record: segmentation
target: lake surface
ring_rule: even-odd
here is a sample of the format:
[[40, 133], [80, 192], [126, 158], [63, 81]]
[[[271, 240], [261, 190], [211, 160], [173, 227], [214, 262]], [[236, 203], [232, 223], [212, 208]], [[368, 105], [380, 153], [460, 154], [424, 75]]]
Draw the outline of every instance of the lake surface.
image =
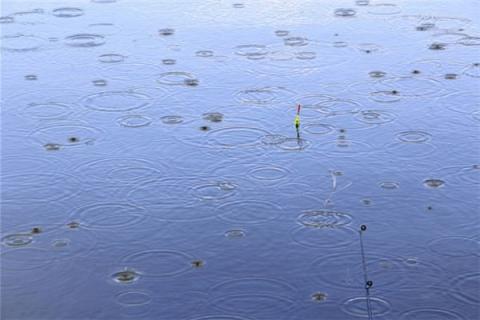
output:
[[[480, 318], [480, 225], [479, 221], [480, 169], [480, 38], [478, 1], [290, 1], [144, 1], [140, 0], [30, 1], [4, 0], [1, 11], [1, 233], [1, 319], [41, 319], [296, 320], [331, 319], [472, 320]], [[299, 103], [301, 107], [299, 129], [293, 125]], [[367, 291], [365, 280], [374, 283]]]

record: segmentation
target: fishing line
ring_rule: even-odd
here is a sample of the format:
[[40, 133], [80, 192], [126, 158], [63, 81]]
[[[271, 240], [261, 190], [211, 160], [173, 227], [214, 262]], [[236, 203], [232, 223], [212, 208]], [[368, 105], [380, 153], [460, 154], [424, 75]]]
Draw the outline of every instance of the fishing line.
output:
[[370, 280], [368, 280], [368, 276], [367, 269], [365, 254], [363, 240], [363, 232], [365, 232], [367, 228], [366, 225], [361, 225], [359, 232], [360, 242], [362, 261], [365, 285], [365, 296], [367, 307], [368, 318], [369, 320], [373, 320], [373, 314], [371, 305], [370, 294], [370, 289], [373, 285], [373, 282]]

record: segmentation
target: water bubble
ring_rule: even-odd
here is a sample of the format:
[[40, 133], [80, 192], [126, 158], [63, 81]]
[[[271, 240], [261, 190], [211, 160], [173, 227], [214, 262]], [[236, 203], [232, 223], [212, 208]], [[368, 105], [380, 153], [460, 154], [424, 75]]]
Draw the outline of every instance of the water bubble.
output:
[[61, 146], [60, 144], [51, 143], [47, 143], [42, 146], [48, 151], [56, 151], [60, 150]]
[[423, 182], [425, 186], [432, 188], [436, 188], [443, 187], [445, 183], [446, 182], [440, 179], [427, 179]]
[[396, 135], [397, 139], [403, 142], [408, 143], [423, 143], [428, 141], [431, 139], [431, 135], [429, 133], [421, 131], [403, 131], [405, 132], [401, 132]]
[[356, 10], [349, 8], [339, 8], [335, 10], [334, 13], [335, 16], [344, 17], [352, 17], [356, 15]]
[[385, 181], [387, 182], [384, 182], [380, 183], [380, 187], [383, 189], [392, 190], [397, 189], [399, 188], [399, 184], [395, 182]]
[[426, 23], [422, 23], [416, 27], [416, 30], [419, 31], [427, 31], [433, 29], [435, 27], [435, 23], [427, 22]]
[[385, 76], [386, 74], [386, 72], [380, 71], [371, 71], [370, 73], [369, 71], [369, 76], [373, 78], [381, 78]]
[[275, 35], [279, 37], [283, 37], [288, 36], [290, 32], [286, 30], [276, 30], [275, 33]]
[[69, 7], [65, 7], [61, 8], [58, 8], [53, 10], [52, 13], [54, 16], [64, 18], [68, 18], [81, 16], [84, 14], [83, 10], [79, 8]]
[[191, 265], [195, 268], [200, 268], [204, 266], [205, 264], [206, 263], [202, 260], [195, 260], [191, 262]]
[[29, 75], [25, 75], [25, 79], [30, 81], [34, 81], [38, 79], [37, 75], [31, 74]]
[[335, 41], [331, 44], [336, 48], [343, 48], [348, 47], [348, 43], [343, 41]]
[[202, 116], [204, 120], [205, 120], [216, 123], [218, 122], [222, 122], [223, 120], [223, 114], [219, 112], [207, 112], [209, 113], [204, 113]]
[[326, 227], [335, 228], [343, 226], [350, 224], [352, 217], [345, 213], [335, 211], [327, 210], [310, 210], [302, 213], [297, 219], [299, 223], [307, 227], [322, 228]]
[[113, 280], [118, 283], [122, 283], [127, 284], [132, 283], [138, 280], [140, 276], [138, 272], [133, 269], [127, 268], [124, 269], [124, 270], [117, 272], [112, 275]]
[[447, 45], [446, 43], [442, 43], [436, 42], [431, 44], [430, 44], [428, 48], [431, 50], [444, 50], [446, 49]]
[[96, 34], [90, 34], [84, 33], [82, 34], [76, 34], [69, 36], [68, 35], [65, 39], [65, 43], [69, 46], [74, 47], [93, 47], [100, 46], [104, 44], [105, 44], [105, 40], [104, 36]]
[[210, 50], [200, 50], [195, 53], [195, 55], [198, 57], [205, 57], [203, 58], [212, 57], [214, 54], [214, 52]]
[[165, 28], [163, 29], [159, 29], [158, 32], [160, 36], [169, 36], [174, 34], [175, 32], [175, 30], [171, 28]]
[[110, 53], [108, 54], [103, 54], [99, 56], [98, 55], [98, 60], [103, 63], [116, 63], [123, 62], [126, 58], [126, 56], [120, 54]]
[[117, 122], [122, 126], [130, 128], [138, 128], [148, 126], [151, 124], [152, 120], [149, 118], [145, 116], [139, 115], [126, 115], [128, 116], [124, 116], [117, 119]]
[[[454, 80], [458, 78], [458, 74], [452, 73], [448, 73], [444, 75], [444, 78], [448, 80]], [[480, 75], [479, 76], [480, 78]]]
[[225, 237], [229, 238], [230, 239], [237, 239], [242, 238], [246, 236], [246, 232], [244, 230], [238, 229], [233, 229], [225, 232]]
[[185, 85], [188, 86], [198, 86], [199, 82], [199, 80], [197, 79], [185, 79], [184, 82]]
[[176, 64], [176, 60], [174, 59], [162, 59], [162, 63], [165, 65], [172, 65]]
[[74, 221], [67, 223], [67, 227], [71, 229], [77, 229], [79, 228], [81, 224], [77, 221]]
[[96, 86], [102, 87], [107, 85], [107, 81], [102, 79], [98, 79], [96, 80], [92, 80], [93, 85]]
[[178, 124], [183, 122], [183, 117], [178, 115], [169, 115], [167, 116], [163, 116], [160, 118], [163, 123], [168, 124]]
[[307, 38], [295, 36], [296, 37], [288, 37], [283, 39], [286, 46], [290, 46], [295, 47], [300, 46], [304, 46], [308, 45], [308, 40]]
[[10, 16], [0, 16], [0, 24], [14, 23], [15, 21], [14, 17]]
[[33, 237], [28, 233], [22, 234], [24, 233], [19, 233], [17, 234], [13, 234], [7, 235], [2, 238], [2, 243], [7, 246], [12, 247], [18, 247], [25, 246], [29, 244], [33, 241]]

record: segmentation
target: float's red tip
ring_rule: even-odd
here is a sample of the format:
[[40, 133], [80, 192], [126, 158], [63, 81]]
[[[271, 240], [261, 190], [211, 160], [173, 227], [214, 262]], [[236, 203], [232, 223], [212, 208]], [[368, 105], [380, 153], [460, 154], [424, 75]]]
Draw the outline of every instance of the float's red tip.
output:
[[301, 113], [300, 112], [301, 106], [299, 103], [297, 109], [297, 114]]

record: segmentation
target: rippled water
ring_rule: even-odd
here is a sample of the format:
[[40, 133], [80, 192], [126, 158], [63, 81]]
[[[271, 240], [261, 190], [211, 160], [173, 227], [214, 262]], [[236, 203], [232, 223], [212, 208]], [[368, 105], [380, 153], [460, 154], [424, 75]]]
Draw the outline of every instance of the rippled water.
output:
[[[4, 0], [0, 13], [2, 69], [1, 106], [1, 319], [40, 319], [297, 320], [368, 319], [364, 269], [360, 247], [359, 226], [368, 226], [362, 234], [373, 318], [387, 320], [474, 320], [480, 318], [480, 223], [479, 219], [480, 167], [480, 46], [477, 1], [353, 1], [256, 1], [144, 1], [124, 0], [26, 1]], [[299, 130], [293, 125], [298, 103], [302, 105]]]

